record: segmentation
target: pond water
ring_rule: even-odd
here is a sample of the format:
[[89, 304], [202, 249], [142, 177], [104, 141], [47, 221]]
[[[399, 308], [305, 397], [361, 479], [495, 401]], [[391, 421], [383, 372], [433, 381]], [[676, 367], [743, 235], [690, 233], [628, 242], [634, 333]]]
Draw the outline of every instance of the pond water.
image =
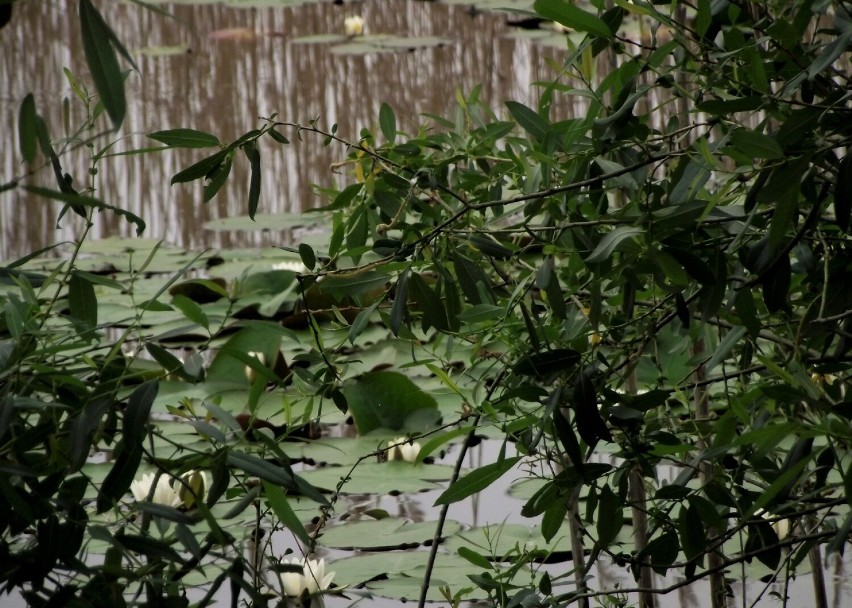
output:
[[[177, 19], [169, 19], [129, 4], [103, 3], [106, 19], [137, 59], [141, 73], [129, 76], [129, 113], [121, 132], [96, 140], [96, 148], [117, 139], [113, 152], [127, 151], [151, 145], [144, 134], [166, 128], [189, 127], [209, 132], [226, 142], [257, 126], [259, 117], [277, 113], [280, 119], [304, 124], [315, 118], [323, 129], [337, 123], [339, 135], [355, 140], [362, 128], [376, 129], [379, 104], [387, 101], [396, 111], [401, 130], [416, 131], [422, 113], [445, 115], [453, 110], [458, 89], [466, 93], [476, 84], [498, 113], [508, 98], [533, 106], [538, 92], [530, 83], [552, 75], [544, 59], [560, 56], [553, 39], [521, 34], [506, 25], [507, 13], [472, 9], [464, 4], [391, 0], [376, 0], [338, 5], [328, 1], [300, 4], [234, 1], [230, 4], [191, 1], [167, 6]], [[279, 231], [216, 231], [205, 229], [206, 222], [246, 214], [248, 190], [247, 167], [237, 167], [226, 189], [205, 206], [199, 185], [168, 186], [171, 175], [200, 158], [197, 152], [171, 151], [158, 155], [120, 156], [104, 160], [93, 183], [100, 199], [138, 214], [149, 224], [145, 235], [186, 249], [261, 247], [288, 244], [290, 235]], [[0, 80], [8, 85], [0, 94], [0, 166], [4, 183], [26, 172], [18, 162], [16, 131], [18, 102], [31, 91], [55, 138], [71, 132], [84, 114], [79, 102], [71, 102], [69, 127], [65, 125], [61, 99], [73, 96], [61, 67], [86, 77], [75, 17], [68, 15], [73, 3], [28, 1], [17, 3], [12, 23], [0, 31]], [[264, 177], [260, 211], [264, 213], [296, 212], [322, 204], [312, 185], [342, 184], [349, 179], [345, 167], [336, 174], [331, 167], [347, 155], [343, 146], [322, 147], [320, 139], [308, 134], [286, 147], [266, 145], [261, 149]], [[77, 217], [67, 216], [56, 229], [56, 204], [14, 190], [0, 192], [0, 259], [12, 259], [49, 244], [74, 238], [82, 229]], [[298, 42], [301, 36], [342, 33], [345, 16], [362, 14], [368, 33], [424, 38], [447, 38], [447, 43], [397, 52], [351, 54], [335, 52], [332, 44]], [[518, 469], [480, 495], [452, 507], [449, 517], [465, 526], [537, 523], [519, 516], [523, 500], [508, 495], [516, 481], [527, 475]], [[345, 509], [354, 513], [376, 507], [416, 522], [434, 520], [437, 491], [347, 500]], [[708, 607], [707, 585], [701, 583], [661, 598], [660, 607]], [[845, 582], [843, 561], [826, 564], [832, 606], [852, 606], [852, 595]], [[595, 587], [630, 586], [633, 578], [624, 569], [602, 562], [593, 573]], [[94, 237], [130, 236], [134, 227], [109, 214], [96, 217]], [[89, 159], [80, 148], [62, 156], [63, 168], [85, 184]], [[735, 587], [741, 605], [776, 605], [776, 599], [757, 597], [764, 586], [756, 581], [747, 593]], [[796, 606], [811, 606], [810, 580], [804, 575], [788, 590]], [[470, 468], [494, 461], [499, 444], [485, 441], [469, 457]], [[55, 188], [51, 174], [43, 171], [25, 181]], [[395, 600], [374, 598], [359, 603], [380, 608], [399, 606]], [[571, 562], [545, 565], [553, 574], [566, 572]], [[356, 596], [351, 600], [329, 599], [327, 604], [338, 608], [352, 604]], [[326, 554], [332, 561], [352, 553], [333, 549]], [[283, 537], [275, 542], [281, 551], [293, 541]], [[452, 450], [443, 463], [451, 465], [457, 452]]]
[[[167, 128], [190, 127], [215, 134], [226, 142], [259, 125], [258, 117], [277, 113], [280, 119], [305, 124], [314, 119], [325, 129], [336, 123], [341, 137], [357, 140], [361, 128], [378, 129], [378, 108], [385, 101], [396, 110], [401, 131], [415, 132], [421, 112], [445, 115], [454, 107], [457, 89], [469, 93], [475, 84], [482, 85], [482, 97], [498, 109], [507, 98], [530, 104], [537, 93], [530, 83], [552, 73], [543, 60], [559, 52], [506, 26], [507, 13], [471, 10], [466, 5], [392, 0], [339, 4], [326, 1], [293, 6], [288, 3], [240, 2], [241, 9], [213, 2], [164, 5], [177, 17], [173, 20], [129, 4], [105, 3], [104, 16], [136, 59], [141, 72], [128, 77], [128, 115], [121, 132], [96, 140], [96, 148], [118, 139], [111, 152], [126, 151], [155, 144], [143, 134]], [[26, 1], [16, 4], [13, 21], [0, 32], [0, 74], [6, 87], [0, 94], [0, 165], [5, 181], [25, 175], [17, 151], [17, 108], [25, 94], [32, 91], [55, 139], [74, 131], [85, 113], [62, 72], [65, 66], [86, 82], [85, 62], [79, 40], [77, 20], [68, 3]], [[161, 154], [107, 158], [93, 183], [100, 199], [140, 215], [149, 224], [145, 235], [190, 248], [281, 244], [282, 234], [210, 232], [202, 227], [208, 220], [247, 214], [248, 163], [237, 163], [227, 188], [205, 206], [199, 185], [168, 186], [172, 175], [201, 157], [204, 151], [172, 151]], [[321, 204], [311, 185], [330, 185], [350, 178], [329, 168], [347, 155], [343, 146], [323, 147], [320, 137], [305, 134], [303, 142], [284, 147], [265, 143], [261, 149], [264, 176], [260, 212], [271, 213], [300, 210]], [[57, 204], [17, 191], [0, 192], [0, 259], [8, 259], [78, 234], [81, 227], [75, 218], [64, 218], [61, 231], [56, 229]], [[338, 54], [330, 44], [298, 43], [297, 37], [342, 33], [346, 15], [362, 14], [368, 35], [384, 33], [409, 38], [447, 38], [445, 45], [367, 54]], [[130, 236], [133, 228], [112, 214], [99, 214], [94, 225], [94, 236]], [[78, 185], [86, 183], [89, 157], [79, 149], [62, 156], [63, 165]], [[55, 188], [52, 174], [45, 170], [28, 181]], [[72, 98], [70, 127], [64, 125], [62, 98]]]

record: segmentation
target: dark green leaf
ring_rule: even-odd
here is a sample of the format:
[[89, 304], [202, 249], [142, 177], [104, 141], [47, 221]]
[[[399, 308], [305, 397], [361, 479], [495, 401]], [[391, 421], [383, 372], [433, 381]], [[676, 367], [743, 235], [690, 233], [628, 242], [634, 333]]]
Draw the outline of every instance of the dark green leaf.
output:
[[623, 510], [623, 505], [621, 499], [612, 491], [608, 485], [603, 485], [598, 494], [598, 510], [596, 516], [596, 526], [598, 537], [598, 542], [602, 548], [608, 547], [616, 538], [624, 523]]
[[222, 144], [215, 135], [204, 132], [191, 129], [182, 128], [148, 133], [148, 137], [161, 142], [171, 147], [194, 148], [214, 147]]
[[739, 152], [750, 158], [773, 159], [784, 158], [784, 152], [778, 143], [771, 137], [753, 130], [741, 129], [737, 129], [731, 133], [730, 137], [732, 146]]
[[513, 457], [482, 466], [461, 477], [439, 496], [434, 505], [452, 504], [486, 488], [515, 466], [522, 457]]
[[277, 142], [285, 145], [290, 143], [289, 139], [282, 134], [278, 131], [272, 127], [268, 132], [271, 137]]
[[311, 540], [307, 532], [292, 509], [283, 490], [278, 486], [265, 480], [263, 483], [265, 495], [274, 513], [281, 523], [287, 528], [306, 546], [311, 546]]
[[98, 305], [93, 284], [75, 271], [70, 277], [69, 284], [68, 300], [70, 315], [81, 334], [85, 333], [95, 328], [98, 322]]
[[592, 369], [586, 369], [578, 375], [573, 390], [572, 401], [578, 432], [587, 445], [594, 446], [600, 438], [610, 442], [612, 438], [608, 429], [600, 414], [597, 402], [597, 395], [592, 378], [594, 373]]
[[228, 150], [220, 150], [214, 154], [199, 161], [187, 168], [174, 175], [171, 179], [170, 184], [173, 185], [179, 183], [183, 183], [203, 178], [209, 175], [213, 175], [216, 170], [226, 158], [229, 153]]
[[400, 275], [397, 281], [390, 313], [390, 329], [395, 336], [399, 336], [399, 330], [405, 320], [407, 315], [408, 295], [408, 285], [409, 269], [405, 269]]
[[99, 209], [112, 211], [117, 215], [125, 217], [128, 221], [136, 225], [136, 232], [137, 236], [142, 234], [146, 228], [146, 224], [142, 219], [131, 212], [125, 210], [108, 204], [98, 199], [80, 194], [75, 194], [57, 191], [37, 186], [24, 185], [23, 188], [36, 194], [72, 205], [97, 208]]
[[834, 200], [835, 217], [838, 225], [843, 232], [848, 232], [850, 225], [850, 215], [852, 215], [852, 153], [847, 153], [838, 166], [838, 173], [835, 185]]
[[565, 523], [565, 519], [568, 512], [568, 499], [563, 500], [552, 503], [545, 512], [542, 519], [541, 530], [542, 535], [546, 542], [550, 542], [556, 535]]
[[38, 150], [37, 127], [37, 116], [34, 98], [32, 94], [28, 94], [21, 103], [18, 120], [18, 131], [19, 145], [22, 157], [26, 163], [31, 164], [35, 159], [36, 154]]
[[253, 221], [258, 208], [261, 191], [261, 164], [260, 153], [257, 147], [253, 144], [247, 144], [244, 148], [245, 152], [250, 162], [250, 169], [251, 173], [249, 189], [248, 204], [248, 215]]
[[151, 409], [159, 390], [159, 381], [147, 381], [136, 388], [130, 395], [124, 417], [124, 440], [127, 445], [141, 444], [147, 433]]
[[514, 254], [513, 250], [490, 238], [474, 235], [470, 237], [470, 242], [472, 246], [483, 254], [487, 256], [499, 259], [506, 259], [511, 258]]
[[542, 141], [550, 128], [550, 124], [547, 120], [530, 108], [520, 103], [513, 101], [506, 101], [506, 106], [512, 116], [522, 128], [530, 134], [535, 139]]
[[536, 12], [546, 18], [555, 21], [572, 29], [589, 33], [604, 38], [612, 38], [613, 34], [603, 20], [581, 9], [569, 1], [563, 0], [536, 0], [533, 6]]
[[316, 265], [316, 256], [312, 247], [304, 242], [298, 245], [298, 251], [302, 262], [308, 271], [313, 271]]
[[123, 532], [118, 532], [114, 537], [116, 542], [128, 550], [148, 557], [155, 560], [163, 560], [176, 563], [183, 563], [184, 561], [178, 553], [167, 544], [150, 536], [134, 535], [127, 534]]
[[523, 357], [515, 364], [513, 370], [516, 374], [546, 378], [555, 373], [573, 369], [580, 360], [580, 353], [570, 349], [554, 349], [554, 350], [534, 354]]
[[140, 443], [129, 443], [125, 440], [116, 450], [115, 462], [100, 487], [97, 502], [97, 513], [102, 513], [111, 508], [116, 500], [128, 491], [138, 469], [143, 454], [143, 450]]
[[641, 227], [631, 226], [622, 226], [616, 228], [604, 236], [589, 256], [584, 260], [588, 263], [595, 263], [602, 262], [608, 259], [612, 254], [625, 240], [645, 233], [645, 229]]
[[684, 505], [681, 508], [678, 518], [678, 531], [682, 548], [686, 559], [690, 560], [702, 554], [705, 550], [707, 538], [701, 518], [697, 508], [693, 505]]
[[379, 116], [379, 121], [381, 130], [385, 138], [389, 143], [393, 143], [395, 140], [397, 132], [396, 118], [393, 109], [386, 103], [382, 103], [380, 107]]
[[227, 181], [232, 167], [232, 160], [230, 154], [212, 171], [209, 182], [205, 184], [203, 194], [203, 202], [209, 202], [221, 189]]
[[206, 329], [209, 329], [209, 320], [199, 304], [184, 295], [177, 294], [172, 299], [173, 306], [181, 311], [187, 319]]
[[79, 13], [84, 54], [101, 101], [112, 121], [115, 128], [119, 127], [123, 121], [126, 111], [126, 102], [124, 90], [124, 79], [120, 70], [116, 54], [110, 41], [114, 36], [90, 0], [80, 0]]
[[423, 279], [419, 274], [412, 273], [408, 281], [411, 292], [411, 294], [422, 314], [422, 325], [423, 331], [428, 331], [429, 327], [434, 327], [440, 331], [447, 331], [451, 328], [447, 317], [447, 313], [443, 303], [436, 293]]

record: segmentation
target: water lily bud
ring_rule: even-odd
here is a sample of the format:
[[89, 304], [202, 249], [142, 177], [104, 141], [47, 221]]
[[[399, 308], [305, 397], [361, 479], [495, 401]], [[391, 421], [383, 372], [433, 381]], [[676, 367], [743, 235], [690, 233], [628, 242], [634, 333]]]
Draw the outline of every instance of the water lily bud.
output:
[[[148, 473], [142, 475], [141, 479], [135, 480], [131, 483], [130, 489], [134, 497], [137, 502], [148, 501], [158, 504], [175, 507], [181, 505], [181, 499], [179, 493], [171, 486], [169, 475], [161, 474], [157, 477], [157, 473]], [[154, 486], [156, 479], [156, 486]]]
[[[257, 376], [256, 372], [251, 366], [245, 365], [245, 375], [249, 383], [253, 384]], [[255, 351], [249, 351], [247, 355], [256, 359], [260, 362], [258, 363], [265, 365], [266, 362], [264, 353]]]
[[389, 442], [390, 447], [388, 450], [388, 460], [401, 460], [406, 462], [415, 463], [421, 449], [420, 443], [408, 440], [404, 437], [400, 437]]
[[280, 564], [300, 567], [302, 571], [287, 571], [278, 573], [284, 595], [291, 597], [300, 597], [306, 592], [312, 595], [328, 589], [335, 575], [334, 572], [325, 573], [326, 564], [324, 559], [317, 560], [305, 558], [284, 559]]
[[180, 477], [183, 483], [176, 481], [174, 485], [180, 499], [182, 505], [188, 508], [192, 508], [196, 503], [205, 499], [206, 495], [206, 491], [210, 484], [208, 476], [205, 471], [192, 470]]
[[359, 15], [345, 17], [344, 24], [344, 31], [346, 36], [359, 36], [363, 34], [364, 28], [364, 19]]

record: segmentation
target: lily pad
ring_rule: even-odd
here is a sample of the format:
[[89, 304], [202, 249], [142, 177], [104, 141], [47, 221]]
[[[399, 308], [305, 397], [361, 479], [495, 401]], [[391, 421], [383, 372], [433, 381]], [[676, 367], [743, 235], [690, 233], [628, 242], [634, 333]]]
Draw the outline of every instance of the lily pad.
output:
[[327, 219], [325, 215], [315, 214], [309, 215], [290, 213], [281, 213], [277, 214], [257, 214], [253, 220], [247, 216], [237, 216], [217, 219], [207, 222], [203, 227], [208, 230], [219, 231], [253, 231], [284, 230], [296, 227], [305, 227], [323, 223]]
[[557, 535], [553, 541], [546, 543], [541, 535], [540, 529], [536, 527], [529, 527], [522, 524], [496, 524], [467, 530], [448, 539], [445, 544], [446, 550], [455, 551], [462, 547], [467, 547], [496, 561], [510, 561], [520, 553], [541, 552], [539, 559], [547, 559], [547, 561], [564, 561], [571, 558], [570, 541], [566, 535]]
[[[388, 518], [380, 520], [349, 522], [328, 528], [320, 538], [320, 542], [323, 546], [336, 549], [363, 550], [384, 550], [416, 547], [431, 542], [434, 536], [437, 522], [422, 522], [416, 523], [397, 518]], [[444, 524], [443, 533], [445, 538], [459, 532], [462, 527], [460, 523], [448, 519]]]
[[453, 467], [448, 465], [417, 465], [401, 461], [379, 462], [365, 462], [360, 464], [353, 470], [349, 467], [327, 467], [303, 472], [302, 477], [314, 486], [331, 491], [337, 487], [343, 477], [349, 477], [340, 492], [344, 494], [372, 494], [413, 493], [442, 488], [441, 482], [449, 480], [452, 475]]
[[[364, 554], [334, 561], [330, 568], [335, 571], [335, 584], [353, 587], [364, 587], [374, 594], [401, 600], [417, 600], [429, 555], [427, 551], [389, 551], [380, 553]], [[480, 574], [480, 569], [456, 555], [438, 553], [431, 578], [429, 601], [438, 601], [442, 599], [439, 587], [448, 586], [453, 592], [465, 587], [473, 587], [467, 575]], [[468, 599], [483, 599], [484, 593], [477, 595], [475, 591]]]

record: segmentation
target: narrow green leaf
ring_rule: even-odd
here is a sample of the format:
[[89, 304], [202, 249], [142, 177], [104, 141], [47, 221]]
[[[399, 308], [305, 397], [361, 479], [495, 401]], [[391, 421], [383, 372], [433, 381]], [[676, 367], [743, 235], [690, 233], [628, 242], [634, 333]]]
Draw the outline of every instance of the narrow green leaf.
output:
[[354, 345], [356, 339], [366, 328], [369, 324], [372, 315], [383, 301], [381, 298], [367, 308], [361, 311], [351, 323], [347, 338], [350, 342], [350, 343]]
[[614, 541], [622, 527], [624, 522], [623, 513], [623, 504], [620, 498], [612, 491], [608, 485], [604, 485], [601, 489], [598, 496], [598, 510], [596, 516], [596, 528], [598, 536], [598, 542], [602, 548], [606, 548]]
[[848, 232], [850, 225], [850, 216], [852, 216], [852, 153], [847, 153], [838, 166], [838, 176], [835, 184], [834, 201], [835, 216], [838, 225], [843, 232]]
[[408, 282], [411, 290], [412, 295], [422, 313], [422, 325], [423, 331], [428, 331], [429, 328], [434, 327], [440, 331], [448, 331], [450, 326], [448, 322], [446, 310], [442, 301], [435, 292], [429, 286], [419, 274], [412, 273]]
[[205, 132], [184, 128], [159, 131], [147, 134], [149, 138], [159, 141], [171, 147], [194, 148], [198, 148], [213, 147], [221, 145], [219, 139], [214, 135]]
[[604, 236], [589, 256], [584, 260], [588, 263], [596, 263], [606, 261], [612, 254], [625, 240], [645, 233], [645, 229], [641, 227], [629, 226], [622, 226], [616, 228]]
[[225, 159], [229, 152], [228, 150], [221, 150], [214, 154], [199, 161], [173, 176], [170, 182], [171, 185], [193, 181], [213, 174], [213, 173]]
[[465, 546], [461, 546], [457, 551], [460, 556], [477, 567], [487, 571], [492, 569], [493, 566], [487, 557], [480, 554]]
[[290, 143], [289, 139], [282, 134], [278, 131], [272, 127], [268, 132], [271, 137], [277, 142], [283, 145], [286, 145]]
[[613, 34], [603, 20], [579, 8], [572, 3], [565, 0], [536, 0], [533, 7], [536, 12], [546, 18], [555, 21], [575, 30], [582, 31], [604, 38], [612, 38]]
[[737, 129], [730, 134], [731, 145], [739, 152], [751, 158], [774, 159], [784, 158], [784, 153], [780, 145], [770, 136], [748, 129]]
[[274, 513], [281, 523], [286, 527], [306, 546], [311, 546], [311, 539], [307, 532], [292, 509], [283, 490], [278, 486], [267, 481], [263, 481], [265, 495]]
[[550, 124], [546, 119], [530, 108], [518, 102], [508, 100], [505, 104], [510, 113], [517, 123], [535, 139], [540, 141], [543, 140], [550, 128]]
[[221, 189], [227, 181], [232, 167], [232, 159], [229, 154], [220, 165], [210, 175], [210, 181], [204, 187], [203, 198], [203, 202], [209, 202]]
[[37, 118], [35, 102], [32, 94], [28, 94], [21, 103], [18, 120], [18, 127], [19, 145], [22, 156], [25, 162], [29, 164], [33, 162], [38, 151], [37, 128]]
[[390, 313], [390, 329], [395, 336], [399, 336], [399, 331], [406, 317], [407, 311], [409, 269], [407, 269], [400, 274], [396, 284], [396, 287]]
[[92, 330], [97, 326], [98, 312], [97, 298], [92, 283], [75, 271], [69, 279], [69, 285], [68, 300], [70, 315], [81, 334]]
[[261, 170], [260, 153], [257, 147], [253, 143], [244, 148], [250, 162], [251, 175], [250, 179], [248, 203], [248, 215], [253, 221], [258, 208], [261, 191]]
[[461, 477], [439, 496], [434, 505], [452, 504], [486, 488], [515, 466], [522, 457], [513, 457], [485, 465]]
[[116, 129], [120, 126], [126, 114], [126, 102], [124, 90], [124, 81], [111, 40], [114, 35], [90, 0], [80, 0], [79, 14], [84, 54], [101, 101]]
[[173, 306], [182, 312], [186, 318], [205, 329], [209, 329], [209, 321], [207, 316], [198, 303], [183, 295], [178, 294], [172, 297], [172, 302]]
[[23, 188], [29, 191], [44, 197], [56, 200], [72, 205], [79, 205], [112, 211], [116, 214], [124, 217], [130, 222], [136, 225], [136, 232], [137, 236], [144, 232], [146, 225], [142, 219], [131, 212], [115, 207], [95, 198], [79, 194], [66, 193], [37, 186], [24, 185]]
[[159, 383], [155, 380], [149, 380], [136, 388], [130, 395], [124, 415], [123, 431], [125, 443], [129, 445], [136, 444], [140, 446], [147, 433], [151, 409], [159, 390]]
[[381, 130], [385, 138], [389, 143], [393, 143], [395, 141], [397, 130], [396, 118], [393, 109], [386, 103], [382, 103], [379, 112], [379, 121]]

